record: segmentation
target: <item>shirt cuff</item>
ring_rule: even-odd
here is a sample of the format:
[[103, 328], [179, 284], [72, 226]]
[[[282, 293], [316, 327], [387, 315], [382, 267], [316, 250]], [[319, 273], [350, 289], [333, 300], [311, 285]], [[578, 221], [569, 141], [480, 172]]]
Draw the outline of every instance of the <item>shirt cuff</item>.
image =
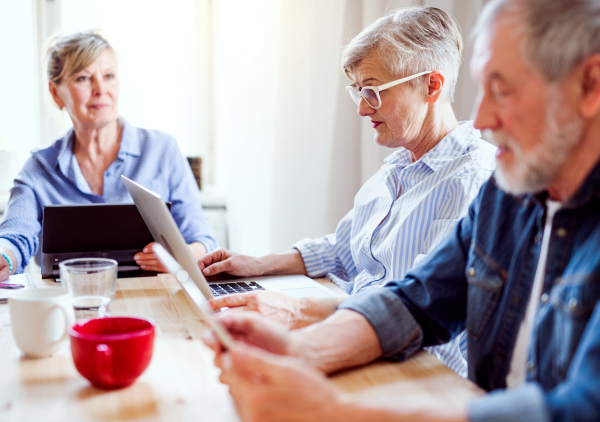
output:
[[543, 393], [540, 386], [534, 383], [528, 383], [520, 387], [508, 390], [502, 390], [490, 393], [479, 399], [472, 401], [469, 405], [469, 420], [472, 422], [507, 422], [511, 421], [520, 422], [542, 422], [551, 421], [550, 413]]
[[205, 247], [207, 251], [207, 254], [212, 252], [217, 249], [218, 246], [216, 240], [212, 237], [208, 236], [204, 236], [199, 238], [198, 239], [191, 242], [187, 242], [185, 243], [190, 243], [197, 242], [202, 243]]
[[18, 248], [11, 242], [5, 239], [0, 238], [0, 247], [8, 249], [12, 252], [15, 257], [17, 262], [13, 262], [14, 274], [18, 274], [23, 272], [25, 268], [22, 268], [22, 256]]
[[399, 360], [403, 360], [413, 355], [421, 346], [423, 339], [422, 329], [399, 297], [387, 287], [380, 288], [366, 289], [344, 300], [338, 309], [350, 309], [363, 315], [369, 322], [377, 334], [384, 357], [393, 357]]
[[301, 253], [307, 272], [308, 277], [315, 278], [324, 276], [328, 272], [323, 257], [323, 251], [318, 242], [313, 239], [305, 239], [293, 245], [293, 248], [297, 249]]

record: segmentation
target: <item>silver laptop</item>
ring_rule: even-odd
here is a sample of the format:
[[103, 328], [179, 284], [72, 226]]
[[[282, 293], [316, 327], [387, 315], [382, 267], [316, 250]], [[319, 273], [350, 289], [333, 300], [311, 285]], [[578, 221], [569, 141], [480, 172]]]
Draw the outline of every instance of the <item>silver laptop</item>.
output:
[[301, 275], [257, 277], [236, 279], [231, 281], [207, 282], [199, 268], [172, 216], [161, 196], [123, 176], [121, 176], [125, 185], [156, 242], [162, 245], [174, 258], [189, 275], [207, 300], [217, 296], [261, 290], [277, 291], [293, 297], [307, 297], [328, 298], [336, 296], [333, 292], [308, 277]]
[[231, 348], [233, 339], [222, 325], [212, 318], [215, 313], [205, 297], [202, 294], [198, 287], [189, 276], [189, 275], [161, 245], [157, 243], [153, 251], [168, 271], [173, 274], [183, 289], [190, 297], [199, 309], [205, 320], [215, 333], [223, 346], [228, 349]]

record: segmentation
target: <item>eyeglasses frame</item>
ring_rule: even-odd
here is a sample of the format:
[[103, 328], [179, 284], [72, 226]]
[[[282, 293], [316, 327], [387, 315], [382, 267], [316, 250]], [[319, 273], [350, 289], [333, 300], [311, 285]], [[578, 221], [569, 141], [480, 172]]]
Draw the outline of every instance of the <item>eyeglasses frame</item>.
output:
[[[359, 90], [353, 86], [347, 86], [346, 89], [349, 93], [354, 102], [358, 105], [360, 105], [360, 98], [357, 102], [350, 90], [357, 92], [365, 101], [371, 108], [375, 109], [379, 109], [382, 105], [382, 101], [379, 93], [387, 89], [400, 84], [424, 75], [431, 73], [433, 71], [425, 71], [406, 77], [378, 86], [367, 86], [363, 87]], [[370, 90], [374, 92], [379, 102], [379, 106], [377, 107], [372, 106], [364, 95], [362, 91], [366, 89]]]

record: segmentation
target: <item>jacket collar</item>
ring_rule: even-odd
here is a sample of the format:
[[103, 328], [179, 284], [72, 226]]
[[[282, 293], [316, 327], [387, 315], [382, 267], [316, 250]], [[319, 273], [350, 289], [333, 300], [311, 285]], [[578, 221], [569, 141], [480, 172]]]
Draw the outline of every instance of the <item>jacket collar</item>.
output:
[[[600, 160], [590, 172], [582, 184], [572, 197], [563, 203], [562, 208], [567, 209], [576, 209], [581, 207], [588, 203], [595, 197], [600, 197]], [[536, 202], [544, 205], [549, 196], [547, 191], [543, 191], [538, 193], [520, 196], [527, 202]]]

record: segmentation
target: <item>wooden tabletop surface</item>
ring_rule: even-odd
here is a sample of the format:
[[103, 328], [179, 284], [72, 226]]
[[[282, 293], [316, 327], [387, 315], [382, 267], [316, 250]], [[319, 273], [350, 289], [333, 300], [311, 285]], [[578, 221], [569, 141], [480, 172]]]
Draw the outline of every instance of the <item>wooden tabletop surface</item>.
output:
[[[93, 388], [74, 368], [68, 342], [51, 358], [37, 359], [26, 359], [18, 349], [12, 337], [8, 304], [0, 304], [0, 421], [20, 422], [27, 421], [239, 421], [226, 387], [218, 381], [219, 370], [213, 365], [213, 353], [200, 340], [205, 327], [185, 293], [171, 275], [159, 275], [159, 277], [119, 279], [117, 295], [111, 310], [111, 315], [122, 315], [151, 317], [157, 321], [157, 334], [152, 362], [144, 374], [130, 387], [115, 391], [106, 391]], [[482, 393], [474, 384], [459, 377], [428, 353], [420, 352], [404, 363], [378, 362], [334, 375], [330, 379], [339, 389], [356, 395], [356, 399], [407, 407], [420, 406], [456, 406]], [[28, 275], [29, 282], [41, 287], [54, 284]], [[333, 290], [338, 288], [327, 280], [317, 280]]]

